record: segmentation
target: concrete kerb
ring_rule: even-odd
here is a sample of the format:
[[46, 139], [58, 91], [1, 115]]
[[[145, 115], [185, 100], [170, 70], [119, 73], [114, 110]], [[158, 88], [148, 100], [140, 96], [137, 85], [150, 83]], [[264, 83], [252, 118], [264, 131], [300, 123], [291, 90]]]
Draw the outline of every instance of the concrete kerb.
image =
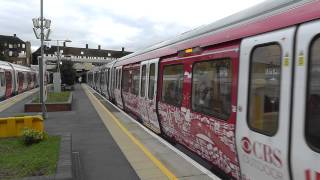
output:
[[[70, 94], [68, 100], [64, 102], [46, 102], [45, 104], [48, 112], [63, 111], [72, 111], [73, 93], [74, 92], [70, 92]], [[25, 104], [25, 112], [40, 112], [41, 110], [41, 103], [35, 102], [31, 102], [34, 100], [30, 100], [29, 102]]]
[[59, 157], [56, 170], [56, 174], [49, 176], [41, 176], [27, 177], [22, 179], [25, 180], [71, 180], [73, 179], [72, 168], [72, 135], [69, 133], [65, 133], [67, 134], [59, 134], [56, 136], [61, 136], [60, 149], [59, 153]]

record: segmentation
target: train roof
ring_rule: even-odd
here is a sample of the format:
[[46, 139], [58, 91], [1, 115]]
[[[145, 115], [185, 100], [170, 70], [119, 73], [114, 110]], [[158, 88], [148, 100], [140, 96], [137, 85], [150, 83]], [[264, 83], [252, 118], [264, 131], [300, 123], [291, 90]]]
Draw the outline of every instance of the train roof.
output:
[[35, 70], [29, 67], [24, 66], [10, 63], [5, 61], [0, 61], [0, 68], [7, 69], [11, 69], [11, 71], [13, 67], [15, 70], [24, 71], [35, 71]]
[[297, 24], [307, 21], [319, 18], [320, 16], [320, 2], [316, 0], [269, 0], [248, 9], [227, 17], [215, 22], [184, 33], [172, 39], [164, 41], [121, 58], [116, 63], [116, 67], [128, 63], [134, 63], [143, 60], [152, 59], [157, 57], [161, 57], [176, 53], [180, 50], [198, 46], [202, 47], [239, 39], [267, 32]]

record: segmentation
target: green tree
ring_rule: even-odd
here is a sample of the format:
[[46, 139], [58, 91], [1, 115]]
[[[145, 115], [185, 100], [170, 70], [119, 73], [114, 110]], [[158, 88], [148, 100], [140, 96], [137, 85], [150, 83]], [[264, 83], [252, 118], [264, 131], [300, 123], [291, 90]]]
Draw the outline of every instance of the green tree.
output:
[[65, 84], [69, 85], [69, 86], [74, 84], [76, 76], [76, 71], [73, 67], [73, 62], [71, 61], [63, 61], [63, 62], [60, 68], [61, 76], [62, 83]]

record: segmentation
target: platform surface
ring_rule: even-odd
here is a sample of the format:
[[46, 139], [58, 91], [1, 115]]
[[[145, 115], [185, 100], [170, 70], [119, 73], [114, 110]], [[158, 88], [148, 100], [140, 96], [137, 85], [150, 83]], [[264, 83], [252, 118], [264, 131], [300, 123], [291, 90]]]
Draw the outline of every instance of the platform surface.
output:
[[[202, 180], [218, 178], [209, 171], [193, 161], [186, 155], [175, 150], [175, 148], [140, 125], [127, 115], [112, 105], [88, 86], [84, 84], [76, 86], [74, 93], [73, 111], [67, 112], [52, 112], [48, 113], [48, 118], [45, 122], [45, 128], [49, 134], [72, 133], [72, 147], [74, 152], [78, 154], [77, 161], [81, 163], [76, 166], [78, 179], [88, 180], [105, 179], [186, 179], [198, 179]], [[20, 114], [23, 114], [23, 104], [31, 100], [32, 94], [29, 96], [22, 98], [1, 111], [0, 112], [1, 117]]]

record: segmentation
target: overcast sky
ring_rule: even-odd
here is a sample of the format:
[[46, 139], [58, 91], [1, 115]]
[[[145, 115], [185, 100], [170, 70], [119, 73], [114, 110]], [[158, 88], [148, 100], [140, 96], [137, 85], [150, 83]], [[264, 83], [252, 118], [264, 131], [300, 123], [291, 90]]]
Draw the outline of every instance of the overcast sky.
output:
[[[128, 51], [134, 51], [160, 41], [168, 39], [196, 27], [210, 23], [237, 12], [262, 2], [263, 0], [197, 0], [193, 1], [179, 0], [160, 0], [156, 1], [148, 0], [44, 0], [44, 17], [52, 20], [51, 28], [52, 30], [51, 39], [69, 39], [73, 41], [67, 45], [77, 47], [84, 47], [87, 42], [90, 48], [96, 48], [99, 44], [104, 49], [109, 49], [120, 50], [123, 45]], [[34, 50], [40, 43], [35, 37], [32, 30], [32, 18], [39, 17], [40, 11], [40, 0], [0, 0], [0, 34], [5, 35], [11, 35], [15, 34], [25, 41], [31, 41]]]

